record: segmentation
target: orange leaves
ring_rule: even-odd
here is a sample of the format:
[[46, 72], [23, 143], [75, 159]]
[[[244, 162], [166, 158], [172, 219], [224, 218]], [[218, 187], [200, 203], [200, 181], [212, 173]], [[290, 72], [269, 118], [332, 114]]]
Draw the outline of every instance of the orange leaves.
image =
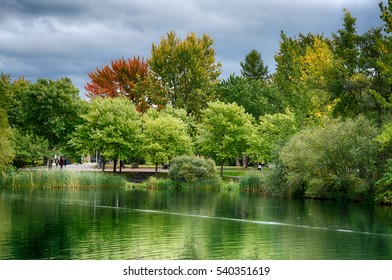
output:
[[[136, 91], [135, 90], [136, 85], [143, 85], [148, 78], [148, 64], [143, 58], [137, 57], [125, 59], [123, 58], [112, 61], [110, 66], [105, 65], [100, 69], [96, 67], [95, 71], [88, 74], [91, 80], [85, 87], [88, 92], [87, 96], [90, 97], [96, 96], [107, 97], [117, 97], [124, 96], [130, 99], [135, 105], [139, 105], [139, 103], [145, 103], [143, 97], [140, 90]], [[140, 107], [145, 107], [145, 104]]]

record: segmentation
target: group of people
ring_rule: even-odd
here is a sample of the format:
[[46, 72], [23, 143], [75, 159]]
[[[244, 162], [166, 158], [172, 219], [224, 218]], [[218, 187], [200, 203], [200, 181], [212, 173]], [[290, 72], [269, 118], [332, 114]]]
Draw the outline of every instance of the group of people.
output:
[[60, 166], [60, 168], [66, 167], [67, 161], [66, 163], [66, 159], [62, 156], [60, 158], [56, 158], [55, 163], [56, 163], [56, 167]]

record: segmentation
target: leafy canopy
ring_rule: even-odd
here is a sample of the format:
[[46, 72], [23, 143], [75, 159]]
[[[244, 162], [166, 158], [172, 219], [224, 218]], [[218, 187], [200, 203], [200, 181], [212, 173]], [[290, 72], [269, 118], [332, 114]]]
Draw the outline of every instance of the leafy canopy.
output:
[[62, 78], [55, 81], [44, 79], [38, 79], [35, 84], [16, 83], [15, 88], [16, 99], [11, 114], [11, 122], [13, 127], [19, 129], [23, 134], [30, 135], [34, 135], [47, 142], [50, 150], [55, 150], [65, 146], [75, 128], [81, 121], [79, 116], [83, 108], [83, 102], [79, 96], [79, 90], [74, 86], [69, 78]]
[[370, 121], [363, 117], [360, 117], [354, 120], [338, 121], [332, 121], [324, 126], [320, 126], [309, 129], [305, 129], [293, 136], [285, 146], [280, 154], [280, 158], [288, 170], [288, 184], [293, 190], [300, 189], [304, 191], [306, 196], [312, 197], [335, 198], [339, 197], [344, 198], [354, 198], [371, 190], [371, 183], [374, 179], [375, 173], [375, 163], [377, 159], [377, 145], [373, 139], [377, 134], [377, 129], [372, 125]]
[[138, 140], [138, 136], [140, 133], [140, 121], [138, 112], [132, 102], [125, 98], [97, 98], [92, 99], [88, 107], [88, 112], [82, 115], [83, 123], [78, 126], [71, 141], [71, 145], [84, 152], [94, 154], [98, 149], [102, 156], [108, 159], [119, 160], [127, 159], [137, 154], [140, 148]]
[[188, 133], [188, 127], [182, 120], [165, 112], [161, 113], [157, 112], [158, 116], [152, 113], [144, 115], [142, 119], [142, 127], [143, 127], [141, 136], [142, 148], [142, 153], [147, 161], [151, 162], [157, 165], [168, 163], [174, 156], [192, 154], [192, 144], [191, 139]]
[[171, 105], [175, 108], [181, 108], [185, 109], [188, 115], [198, 116], [201, 110], [207, 106], [207, 102], [215, 99], [215, 87], [218, 82], [218, 78], [221, 72], [221, 64], [215, 62], [215, 51], [213, 47], [213, 41], [206, 33], [199, 37], [194, 33], [188, 34], [184, 40], [180, 40], [177, 36], [175, 32], [169, 32], [166, 37], [162, 37], [159, 45], [153, 44], [149, 64], [152, 74], [161, 84]]
[[207, 156], [213, 156], [221, 161], [221, 177], [223, 174], [223, 165], [225, 159], [233, 159], [242, 155], [248, 149], [251, 137], [254, 137], [254, 129], [252, 116], [246, 113], [243, 107], [238, 106], [236, 103], [226, 104], [217, 100], [216, 102], [210, 102], [207, 109], [202, 112], [202, 122], [199, 129], [198, 143], [200, 151]]

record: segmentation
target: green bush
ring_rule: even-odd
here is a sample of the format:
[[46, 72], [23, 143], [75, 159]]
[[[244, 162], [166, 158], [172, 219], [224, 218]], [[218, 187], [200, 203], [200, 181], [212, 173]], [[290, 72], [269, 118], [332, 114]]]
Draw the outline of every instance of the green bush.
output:
[[377, 203], [384, 204], [392, 204], [392, 190], [387, 190], [387, 191], [377, 194], [375, 200]]
[[370, 186], [375, 183], [376, 171], [375, 162], [377, 161], [378, 151], [376, 142], [373, 140], [377, 133], [377, 129], [372, 125], [370, 121], [363, 117], [359, 117], [355, 120], [337, 121], [332, 121], [321, 126], [303, 130], [291, 138], [283, 148], [280, 154], [280, 159], [287, 169], [287, 182], [289, 190], [302, 191], [306, 197], [317, 198], [338, 199], [349, 199], [354, 200], [363, 198], [370, 190]]
[[377, 187], [376, 194], [376, 202], [384, 204], [392, 204], [392, 159], [388, 159], [387, 162], [387, 167], [381, 179], [377, 181], [376, 186]]
[[201, 157], [193, 156], [180, 156], [172, 159], [170, 163], [169, 173], [169, 177], [172, 181], [181, 182], [190, 182], [210, 180], [216, 178], [215, 167], [215, 162], [211, 159], [205, 159]]
[[270, 167], [268, 169], [264, 169], [265, 177], [265, 190], [266, 194], [273, 196], [285, 197], [288, 196], [300, 197], [304, 195], [302, 189], [297, 187], [302, 185], [299, 184], [292, 188], [288, 184], [288, 180], [287, 176], [288, 176], [287, 168], [277, 159], [274, 164]]

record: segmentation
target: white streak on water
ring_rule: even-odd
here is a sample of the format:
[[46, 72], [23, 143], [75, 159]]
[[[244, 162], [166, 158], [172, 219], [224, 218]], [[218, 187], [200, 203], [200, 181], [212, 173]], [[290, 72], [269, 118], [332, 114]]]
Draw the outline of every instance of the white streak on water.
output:
[[129, 209], [133, 211], [145, 213], [152, 213], [170, 215], [182, 216], [187, 217], [191, 217], [209, 219], [214, 219], [219, 220], [239, 222], [256, 224], [265, 225], [279, 226], [292, 227], [309, 229], [316, 230], [325, 230], [346, 233], [359, 234], [370, 235], [392, 237], [392, 235], [388, 234], [375, 233], [341, 229], [336, 229], [324, 227], [301, 225], [285, 223], [277, 222], [262, 221], [233, 218], [211, 216], [192, 214], [180, 213], [155, 210], [137, 209]]
[[212, 216], [192, 214], [165, 211], [144, 209], [131, 209], [122, 207], [99, 205], [90, 204], [89, 206], [97, 208], [103, 208], [123, 210], [127, 210], [131, 212], [136, 212], [157, 214], [172, 215], [178, 216], [199, 218], [206, 219], [212, 219], [226, 221], [231, 221], [238, 222], [255, 224], [276, 226], [291, 227], [301, 228], [315, 230], [321, 230], [338, 232], [356, 234], [370, 235], [377, 236], [392, 237], [392, 234], [386, 234], [370, 232], [354, 231], [355, 230], [338, 229], [323, 227], [293, 224], [278, 222], [262, 221], [242, 219]]

